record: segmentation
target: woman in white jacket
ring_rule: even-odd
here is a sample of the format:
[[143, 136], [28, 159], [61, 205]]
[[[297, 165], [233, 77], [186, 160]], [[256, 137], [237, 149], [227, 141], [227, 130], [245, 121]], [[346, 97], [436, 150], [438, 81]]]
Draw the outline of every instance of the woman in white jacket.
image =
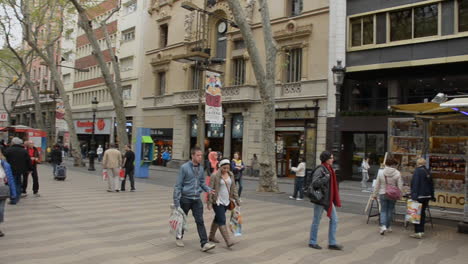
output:
[[387, 184], [395, 186], [402, 192], [403, 184], [402, 178], [400, 172], [396, 168], [398, 163], [395, 159], [391, 158], [387, 158], [385, 163], [385, 167], [382, 174], [379, 175], [376, 181], [376, 185], [374, 189], [373, 196], [374, 199], [377, 199], [377, 195], [379, 195], [380, 204], [381, 208], [380, 217], [380, 234], [383, 235], [387, 232], [392, 232], [391, 226], [396, 200], [390, 199], [386, 196], [386, 188]]
[[[296, 167], [291, 167], [291, 170], [295, 172], [296, 174], [294, 189], [293, 195], [288, 197], [291, 199], [299, 200], [303, 200], [304, 196], [304, 190], [303, 190], [306, 167], [306, 163], [303, 160], [303, 158], [299, 158], [299, 165]], [[297, 196], [298, 194], [299, 192], [299, 197]]]

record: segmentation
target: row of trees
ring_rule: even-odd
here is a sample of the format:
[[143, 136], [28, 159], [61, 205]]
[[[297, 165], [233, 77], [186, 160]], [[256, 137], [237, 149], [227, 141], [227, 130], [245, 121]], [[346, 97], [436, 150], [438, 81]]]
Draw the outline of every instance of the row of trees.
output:
[[[0, 62], [3, 67], [14, 73], [16, 80], [12, 79], [11, 84], [19, 82], [30, 91], [34, 101], [34, 110], [38, 128], [44, 130], [45, 124], [42, 114], [39, 92], [34, 83], [31, 74], [33, 60], [40, 60], [42, 65], [46, 65], [50, 73], [55, 89], [63, 101], [65, 112], [65, 118], [70, 136], [70, 142], [75, 165], [83, 165], [78, 139], [73, 122], [71, 106], [64, 86], [59, 68], [63, 52], [61, 42], [66, 30], [70, 33], [74, 26], [68, 24], [75, 22], [69, 17], [78, 14], [78, 26], [83, 29], [93, 49], [92, 54], [97, 60], [114, 105], [117, 125], [117, 135], [121, 147], [128, 143], [125, 128], [126, 117], [122, 100], [122, 92], [119, 63], [114, 53], [111, 40], [107, 30], [107, 21], [120, 9], [120, 1], [110, 15], [101, 21], [94, 21], [90, 14], [99, 12], [99, 1], [57, 0], [0, 0], [0, 30], [5, 46], [4, 51], [9, 59], [0, 58]], [[108, 51], [111, 55], [112, 74], [104, 56], [103, 51], [100, 47], [92, 25], [98, 24], [104, 33]], [[23, 33], [18, 41], [18, 30], [14, 26], [19, 24]]]
[[[106, 25], [111, 16], [119, 10], [121, 3], [117, 3], [117, 8], [106, 18], [101, 21], [93, 21], [89, 11], [97, 11], [100, 1], [66, 0], [0, 0], [0, 8], [2, 12], [0, 19], [0, 30], [9, 54], [9, 60], [0, 58], [0, 63], [14, 72], [22, 87], [29, 89], [35, 102], [35, 111], [39, 128], [44, 129], [44, 123], [38, 92], [35, 88], [30, 74], [32, 61], [38, 58], [49, 68], [55, 87], [64, 102], [65, 112], [65, 119], [68, 125], [75, 164], [82, 164], [82, 158], [79, 149], [79, 144], [73, 123], [71, 107], [66, 94], [58, 66], [62, 52], [60, 42], [66, 27], [67, 19], [72, 14], [78, 15], [78, 25], [85, 33], [92, 47], [94, 56], [97, 60], [114, 105], [117, 121], [117, 136], [122, 145], [129, 143], [125, 132], [125, 114], [122, 99], [122, 91], [119, 66]], [[261, 97], [263, 108], [263, 114], [262, 149], [260, 163], [261, 170], [258, 191], [278, 191], [277, 178], [275, 170], [274, 114], [275, 110], [274, 87], [277, 47], [272, 32], [267, 0], [258, 0], [264, 38], [264, 46], [267, 54], [264, 61], [261, 56], [254, 38], [251, 27], [239, 0], [227, 0], [235, 20], [244, 38], [251, 61]], [[96, 37], [94, 25], [99, 25], [104, 33], [107, 46], [111, 59], [112, 75]], [[12, 27], [15, 22], [19, 22], [22, 29], [22, 47], [14, 46], [15, 34]]]

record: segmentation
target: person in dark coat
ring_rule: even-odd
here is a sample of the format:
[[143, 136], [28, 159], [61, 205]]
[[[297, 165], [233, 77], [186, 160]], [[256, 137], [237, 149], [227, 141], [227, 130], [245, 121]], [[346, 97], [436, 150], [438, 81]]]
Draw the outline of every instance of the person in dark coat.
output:
[[[17, 195], [16, 191], [16, 187], [13, 175], [11, 169], [10, 165], [8, 163], [5, 159], [3, 153], [0, 153], [0, 186], [4, 186], [7, 183], [10, 191], [10, 200], [14, 200], [15, 199]], [[0, 223], [4, 222], [5, 205], [6, 199], [0, 199]], [[0, 230], [0, 237], [4, 237], [4, 233]]]
[[32, 170], [31, 165], [31, 160], [29, 155], [26, 149], [22, 146], [23, 142], [20, 138], [14, 137], [12, 140], [12, 146], [8, 148], [5, 152], [5, 156], [7, 161], [10, 165], [12, 170], [16, 187], [16, 199], [10, 201], [10, 204], [15, 204], [19, 202], [21, 196], [22, 188], [22, 175]]
[[53, 174], [55, 177], [56, 173], [57, 166], [61, 164], [63, 160], [62, 159], [62, 153], [60, 149], [60, 145], [59, 144], [55, 144], [50, 154], [51, 156], [51, 163], [53, 167]]
[[314, 172], [311, 181], [307, 186], [311, 184], [315, 190], [320, 189], [323, 194], [322, 199], [314, 204], [314, 215], [313, 222], [311, 226], [309, 247], [316, 249], [322, 249], [318, 244], [317, 236], [320, 222], [323, 213], [325, 210], [330, 220], [328, 248], [332, 250], [342, 250], [343, 246], [337, 244], [336, 237], [336, 232], [338, 221], [338, 219], [335, 207], [341, 207], [341, 203], [339, 195], [338, 183], [334, 169], [332, 167], [334, 159], [333, 155], [330, 151], [325, 151], [320, 154], [320, 159], [322, 163]]
[[424, 236], [425, 214], [427, 208], [430, 200], [435, 201], [433, 181], [432, 177], [429, 171], [425, 166], [426, 164], [426, 160], [420, 157], [417, 161], [417, 167], [412, 178], [411, 185], [411, 199], [417, 201], [422, 204], [420, 223], [414, 225], [415, 230], [414, 234], [410, 235], [411, 237], [420, 239]]

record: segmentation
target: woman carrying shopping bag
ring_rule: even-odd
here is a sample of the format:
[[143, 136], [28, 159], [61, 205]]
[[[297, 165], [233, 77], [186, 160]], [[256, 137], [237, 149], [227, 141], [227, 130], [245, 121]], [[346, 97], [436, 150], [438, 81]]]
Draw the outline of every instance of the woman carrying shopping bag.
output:
[[[392, 232], [391, 225], [392, 220], [395, 206], [397, 200], [401, 198], [401, 194], [403, 186], [403, 183], [400, 172], [396, 168], [398, 163], [395, 159], [391, 158], [387, 158], [385, 162], [386, 167], [384, 169], [382, 174], [378, 176], [374, 190], [373, 195], [374, 199], [377, 199], [377, 194], [379, 194], [379, 198], [381, 207], [380, 220], [380, 224], [381, 224], [379, 233], [383, 235], [387, 232]], [[400, 195], [393, 195], [396, 193], [400, 192]]]
[[435, 201], [433, 181], [430, 173], [426, 167], [426, 160], [422, 158], [419, 158], [416, 163], [417, 167], [414, 172], [411, 183], [411, 199], [418, 202], [422, 204], [421, 212], [420, 223], [414, 225], [415, 229], [415, 233], [411, 235], [411, 237], [421, 239], [424, 235], [425, 216], [425, 212], [430, 200]]
[[226, 243], [227, 247], [234, 245], [234, 241], [230, 237], [228, 229], [226, 225], [226, 210], [232, 210], [235, 205], [240, 206], [237, 189], [234, 176], [230, 169], [231, 162], [227, 159], [222, 159], [219, 164], [221, 168], [215, 173], [211, 177], [210, 187], [215, 190], [214, 194], [210, 193], [208, 200], [208, 210], [214, 209], [215, 217], [212, 223], [209, 236], [209, 241], [216, 243], [220, 242], [214, 237], [218, 227]]

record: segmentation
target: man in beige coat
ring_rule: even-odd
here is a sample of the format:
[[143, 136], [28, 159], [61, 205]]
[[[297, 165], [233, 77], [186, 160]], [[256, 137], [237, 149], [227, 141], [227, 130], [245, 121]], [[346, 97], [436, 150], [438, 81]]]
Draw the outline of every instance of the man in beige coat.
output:
[[102, 165], [103, 163], [103, 170], [107, 170], [108, 178], [108, 192], [119, 192], [120, 186], [120, 179], [119, 174], [122, 162], [122, 155], [119, 150], [115, 149], [115, 144], [111, 144], [109, 149], [104, 152], [103, 160]]

